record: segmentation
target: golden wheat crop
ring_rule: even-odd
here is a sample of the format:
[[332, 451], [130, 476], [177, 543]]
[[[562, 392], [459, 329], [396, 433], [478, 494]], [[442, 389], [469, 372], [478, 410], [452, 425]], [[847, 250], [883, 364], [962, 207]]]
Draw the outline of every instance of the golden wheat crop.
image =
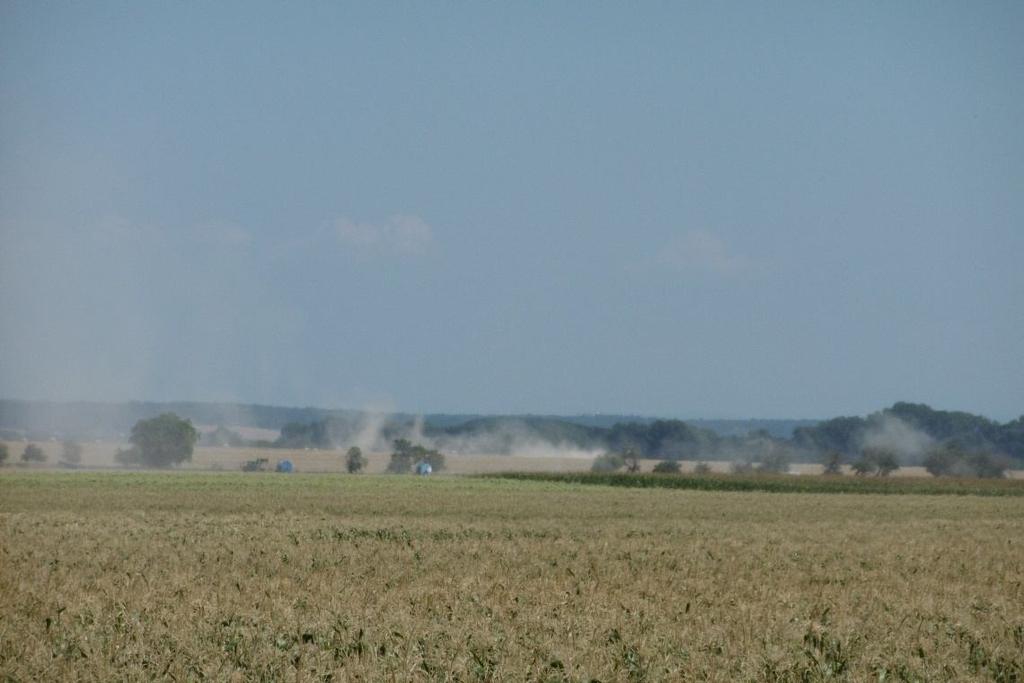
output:
[[1024, 665], [1024, 499], [1012, 498], [735, 493], [627, 489], [473, 479], [324, 475], [45, 473], [8, 471], [0, 476], [0, 678], [12, 680], [595, 680], [1021, 680]]

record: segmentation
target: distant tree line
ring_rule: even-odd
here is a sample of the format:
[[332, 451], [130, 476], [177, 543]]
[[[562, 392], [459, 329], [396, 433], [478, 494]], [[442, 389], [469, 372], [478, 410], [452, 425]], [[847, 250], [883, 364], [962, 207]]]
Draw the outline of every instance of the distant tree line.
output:
[[[519, 442], [543, 443], [558, 447], [604, 451], [614, 454], [635, 453], [639, 458], [669, 461], [722, 459], [762, 464], [770, 458], [775, 468], [785, 471], [780, 462], [822, 462], [834, 472], [844, 465], [866, 475], [890, 473], [893, 459], [899, 464], [924, 464], [931, 452], [946, 450], [1008, 458], [1010, 466], [1024, 466], [1024, 417], [1002, 424], [971, 413], [935, 410], [924, 404], [900, 403], [866, 417], [840, 417], [795, 429], [791, 438], [778, 437], [761, 428], [740, 436], [726, 436], [677, 420], [618, 423], [610, 427], [589, 426], [549, 417], [497, 417], [472, 419], [463, 423], [440, 426], [414, 423], [411, 419], [398, 417], [384, 419], [377, 425], [379, 441], [387, 443], [420, 435], [441, 451], [457, 453], [469, 448], [478, 452], [511, 453]], [[366, 427], [365, 420], [332, 417], [307, 423], [288, 423], [272, 446], [286, 448], [332, 448], [354, 443]], [[869, 436], [883, 428], [889, 419], [897, 418], [902, 424], [928, 440], [929, 448], [916, 452], [902, 452], [897, 448], [872, 445]]]
[[[369, 443], [382, 450], [398, 440], [428, 444], [422, 447], [455, 454], [469, 452], [507, 454], [526, 444], [594, 451], [671, 462], [682, 460], [728, 460], [754, 468], [787, 471], [789, 462], [822, 462], [827, 472], [837, 473], [849, 468], [866, 476], [883, 476], [892, 470], [891, 463], [920, 465], [940, 474], [991, 472], [1008, 466], [1024, 468], [1024, 416], [1003, 424], [968, 412], [935, 410], [927, 405], [901, 402], [865, 417], [839, 417], [795, 428], [790, 438], [762, 429], [726, 436], [681, 420], [642, 420], [618, 422], [608, 426], [600, 419], [588, 423], [552, 417], [472, 417], [459, 421], [456, 415], [418, 421], [407, 415], [379, 416], [356, 411], [326, 411], [247, 406], [266, 425], [274, 418], [313, 416], [308, 420], [286, 421], [275, 441], [250, 441], [222, 425], [200, 437], [196, 431], [193, 445], [331, 449]], [[894, 420], [920, 438], [919, 449], [905, 450], [872, 440]], [[132, 427], [133, 446], [118, 457], [122, 463], [149, 464], [137, 442], [142, 438]], [[9, 411], [23, 411], [25, 402], [0, 401], [0, 423], [17, 416]], [[212, 416], [230, 419], [231, 407], [196, 403]], [[60, 461], [73, 466], [81, 454], [69, 445]], [[134, 412], [146, 412], [151, 404], [127, 404]], [[166, 413], [135, 422], [159, 424]], [[159, 455], [155, 460], [171, 464], [181, 461]], [[32, 462], [36, 455], [33, 451], [23, 462]]]
[[967, 412], [935, 410], [924, 404], [898, 402], [891, 407], [866, 417], [839, 417], [821, 422], [812, 427], [800, 427], [795, 430], [792, 441], [796, 447], [816, 452], [835, 451], [853, 457], [864, 449], [866, 436], [881, 426], [887, 418], [898, 418], [901, 422], [933, 439], [938, 444], [953, 444], [966, 452], [986, 452], [1002, 454], [1024, 462], [1024, 416], [1003, 424]]

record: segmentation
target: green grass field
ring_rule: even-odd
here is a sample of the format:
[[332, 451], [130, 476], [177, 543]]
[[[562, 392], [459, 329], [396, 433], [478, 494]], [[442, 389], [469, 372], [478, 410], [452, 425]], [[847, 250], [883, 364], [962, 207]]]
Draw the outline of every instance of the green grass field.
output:
[[610, 472], [508, 472], [480, 475], [495, 478], [520, 481], [540, 481], [633, 488], [659, 488], [716, 491], [732, 491], [782, 493], [817, 493], [927, 495], [1024, 496], [1024, 479], [995, 479], [930, 477], [824, 476], [796, 476], [785, 474], [665, 474]]
[[855, 495], [638, 488], [477, 478], [187, 473], [6, 472], [0, 473], [0, 680], [511, 680], [584, 681], [741, 680], [1021, 680], [1024, 670], [1024, 498], [1013, 496]]

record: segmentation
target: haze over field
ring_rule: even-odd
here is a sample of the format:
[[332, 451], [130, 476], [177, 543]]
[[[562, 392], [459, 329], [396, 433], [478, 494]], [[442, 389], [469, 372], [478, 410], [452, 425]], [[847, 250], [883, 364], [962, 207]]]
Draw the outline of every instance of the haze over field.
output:
[[[184, 5], [4, 2], [0, 15], [0, 398], [61, 400], [199, 400], [432, 413], [622, 414], [690, 418], [819, 418], [868, 414], [902, 399], [1011, 421], [1024, 411], [1024, 270], [1024, 40], [1024, 5], [1018, 2], [829, 4], [435, 5], [230, 3]], [[883, 440], [908, 438], [897, 426]]]

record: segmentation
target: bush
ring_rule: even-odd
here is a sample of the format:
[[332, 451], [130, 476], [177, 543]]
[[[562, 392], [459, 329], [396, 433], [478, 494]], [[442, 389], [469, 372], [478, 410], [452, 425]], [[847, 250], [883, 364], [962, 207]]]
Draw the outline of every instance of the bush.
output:
[[874, 465], [876, 476], [887, 476], [891, 473], [899, 468], [899, 461], [897, 455], [892, 451], [885, 449], [865, 449], [864, 456]]
[[784, 474], [789, 472], [790, 459], [787, 454], [780, 452], [768, 453], [761, 461], [756, 469], [760, 472]]
[[622, 468], [626, 465], [626, 461], [620, 453], [611, 452], [596, 456], [592, 464], [591, 471], [596, 472], [611, 472], [616, 471]]
[[823, 474], [828, 475], [842, 475], [842, 455], [837, 451], [830, 451], [825, 454], [822, 460], [823, 470]]
[[428, 463], [434, 472], [439, 472], [445, 468], [445, 456], [437, 450], [428, 449], [421, 445], [412, 443], [405, 439], [398, 439], [393, 442], [394, 451], [393, 451], [386, 471], [389, 473], [402, 474], [410, 472], [414, 464], [421, 461]]
[[421, 459], [428, 463], [431, 467], [433, 472], [436, 473], [444, 470], [446, 466], [444, 454], [434, 449], [423, 449], [420, 460]]
[[730, 468], [731, 473], [736, 474], [751, 474], [754, 470], [754, 464], [748, 461], [740, 461], [738, 460], [733, 462]]
[[9, 450], [7, 445], [3, 443], [0, 443], [0, 466], [9, 458]]
[[951, 448], [938, 448], [930, 451], [924, 459], [923, 464], [927, 471], [935, 477], [948, 476], [953, 475], [958, 465], [963, 461], [963, 454]]
[[62, 445], [62, 453], [61, 462], [74, 465], [81, 463], [82, 453], [82, 446], [76, 442], [71, 440], [65, 440]]
[[941, 446], [931, 451], [924, 460], [924, 465], [928, 472], [937, 477], [950, 476], [989, 478], [1003, 478], [1010, 463], [1004, 458], [986, 453], [975, 453], [969, 454], [965, 452], [955, 444]]
[[978, 453], [972, 455], [969, 459], [969, 464], [974, 471], [975, 476], [982, 478], [1004, 478], [1007, 470], [1010, 465], [1009, 461], [1002, 457], [993, 455], [986, 453]]
[[856, 475], [861, 476], [865, 476], [871, 473], [873, 470], [872, 464], [865, 459], [861, 458], [851, 464], [851, 468]]
[[392, 452], [390, 458], [386, 471], [387, 473], [398, 474], [403, 474], [408, 473], [412, 470], [413, 461], [410, 453], [397, 450]]
[[346, 469], [351, 474], [355, 474], [361, 472], [367, 464], [367, 460], [363, 455], [361, 450], [358, 446], [354, 446], [349, 448], [346, 455]]
[[653, 472], [661, 474], [679, 474], [681, 470], [680, 462], [672, 460], [664, 460], [657, 463], [653, 468]]
[[627, 472], [632, 473], [638, 473], [640, 470], [640, 466], [639, 457], [636, 451], [632, 449], [627, 449], [623, 454], [623, 459]]
[[892, 472], [899, 468], [899, 463], [895, 453], [886, 449], [872, 448], [868, 448], [863, 451], [860, 459], [851, 465], [855, 473], [861, 476], [865, 476], [871, 474], [883, 477], [887, 476]]
[[31, 462], [45, 462], [47, 458], [43, 450], [35, 444], [29, 443], [24, 450], [21, 457], [22, 462], [28, 463]]
[[703, 475], [710, 474], [712, 470], [711, 466], [706, 462], [699, 462], [695, 464], [694, 473], [698, 475]]

